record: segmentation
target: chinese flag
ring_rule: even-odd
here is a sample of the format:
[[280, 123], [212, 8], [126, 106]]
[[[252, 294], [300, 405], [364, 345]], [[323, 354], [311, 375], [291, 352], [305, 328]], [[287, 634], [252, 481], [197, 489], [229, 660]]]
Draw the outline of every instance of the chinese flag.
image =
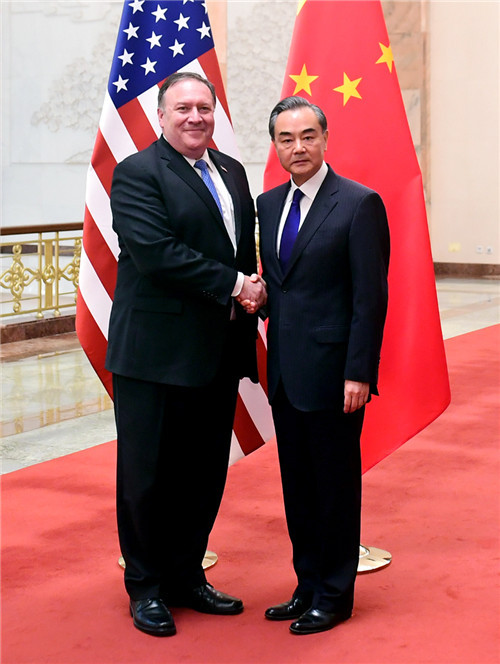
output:
[[[387, 211], [391, 237], [391, 259], [389, 275], [389, 305], [381, 357], [379, 386], [380, 396], [374, 397], [367, 408], [362, 440], [363, 471], [368, 470], [429, 424], [445, 410], [450, 400], [449, 382], [438, 309], [421, 174], [408, 125], [381, 5], [378, 0], [302, 0], [299, 4], [281, 96], [300, 95], [321, 107], [327, 116], [329, 127], [329, 141], [326, 159], [337, 173], [362, 183], [378, 192], [383, 198]], [[272, 147], [263, 180], [266, 190], [285, 181], [289, 176], [281, 167]]]

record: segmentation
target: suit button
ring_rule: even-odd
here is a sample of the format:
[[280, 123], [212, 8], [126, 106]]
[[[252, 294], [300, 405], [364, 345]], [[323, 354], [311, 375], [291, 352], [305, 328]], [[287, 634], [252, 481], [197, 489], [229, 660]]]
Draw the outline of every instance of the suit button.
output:
[[282, 293], [286, 294], [288, 291], [288, 289], [286, 288], [282, 288], [281, 291], [282, 289]]

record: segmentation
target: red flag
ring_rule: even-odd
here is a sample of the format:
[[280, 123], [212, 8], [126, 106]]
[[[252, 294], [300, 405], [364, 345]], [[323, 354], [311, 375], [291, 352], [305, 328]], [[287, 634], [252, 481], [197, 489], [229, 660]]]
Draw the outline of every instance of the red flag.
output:
[[[379, 388], [381, 397], [374, 397], [367, 408], [362, 440], [363, 471], [369, 469], [425, 427], [443, 412], [450, 400], [449, 383], [437, 301], [421, 174], [408, 125], [381, 5], [378, 0], [302, 0], [299, 4], [281, 96], [300, 95], [321, 107], [327, 116], [329, 127], [329, 141], [326, 159], [338, 173], [374, 189], [382, 196], [387, 209], [391, 238], [391, 260], [389, 274], [389, 306], [381, 357]], [[290, 176], [280, 167], [275, 151], [271, 148], [264, 178], [265, 190], [284, 182]]]
[[[109, 200], [112, 176], [116, 164], [129, 155], [150, 145], [159, 135], [160, 129], [157, 118], [157, 97], [159, 88], [168, 75], [181, 70], [199, 73], [213, 82], [217, 93], [216, 117], [213, 146], [238, 159], [239, 157], [205, 4], [198, 0], [188, 3], [181, 0], [162, 0], [153, 3], [142, 0], [126, 0], [124, 7], [98, 131], [87, 179], [83, 242], [76, 319], [77, 333], [82, 346], [108, 393], [112, 396], [111, 376], [104, 367], [107, 344], [108, 326], [116, 278], [118, 251], [118, 242], [112, 227], [112, 218]], [[254, 385], [246, 378], [241, 384], [234, 426], [231, 462], [257, 448], [272, 436], [273, 429], [265, 392], [262, 385]], [[260, 355], [266, 351], [261, 334], [258, 345]]]

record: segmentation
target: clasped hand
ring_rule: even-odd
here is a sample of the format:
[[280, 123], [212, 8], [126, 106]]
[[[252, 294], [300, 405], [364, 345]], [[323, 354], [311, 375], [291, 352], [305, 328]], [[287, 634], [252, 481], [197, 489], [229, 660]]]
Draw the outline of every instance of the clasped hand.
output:
[[258, 274], [253, 274], [250, 276], [244, 275], [244, 283], [240, 293], [236, 298], [239, 304], [244, 308], [247, 313], [252, 314], [256, 313], [267, 302], [267, 293], [265, 281]]

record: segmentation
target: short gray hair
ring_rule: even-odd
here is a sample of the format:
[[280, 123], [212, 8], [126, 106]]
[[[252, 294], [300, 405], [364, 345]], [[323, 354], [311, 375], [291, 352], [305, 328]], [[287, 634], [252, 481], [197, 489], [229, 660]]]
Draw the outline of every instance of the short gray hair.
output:
[[281, 100], [272, 110], [269, 121], [269, 133], [273, 141], [275, 137], [275, 126], [278, 115], [282, 112], [304, 107], [309, 108], [315, 113], [323, 133], [327, 132], [327, 120], [325, 115], [321, 108], [305, 99], [299, 96], [290, 96]]

